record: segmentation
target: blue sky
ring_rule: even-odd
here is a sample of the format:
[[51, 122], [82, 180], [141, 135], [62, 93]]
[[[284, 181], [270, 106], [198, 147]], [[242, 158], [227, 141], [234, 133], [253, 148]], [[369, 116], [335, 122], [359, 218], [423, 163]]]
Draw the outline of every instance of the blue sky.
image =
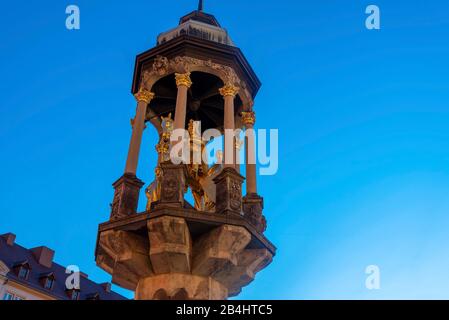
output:
[[[267, 237], [279, 248], [275, 261], [238, 297], [245, 299], [396, 299], [420, 298], [449, 299], [449, 24], [449, 4], [446, 0], [410, 1], [331, 1], [205, 0], [206, 11], [214, 14], [243, 51], [264, 84], [255, 103], [259, 128], [277, 128], [280, 133], [279, 173], [273, 177], [259, 177], [259, 191], [265, 198], [265, 213], [269, 222]], [[111, 183], [122, 174], [130, 136], [129, 120], [135, 109], [135, 102], [130, 92], [135, 55], [154, 46], [157, 34], [176, 26], [180, 16], [196, 8], [195, 0], [136, 1], [30, 1], [25, 4], [14, 2], [3, 3], [0, 24], [0, 145], [3, 182], [0, 186], [0, 233], [15, 232], [21, 245], [30, 247], [46, 245], [56, 250], [56, 261], [65, 265], [76, 264], [96, 281], [109, 281], [110, 277], [95, 266], [94, 255], [97, 225], [107, 219], [113, 194]], [[146, 182], [152, 181], [156, 135], [147, 129], [138, 176]], [[368, 31], [365, 27], [365, 7], [370, 4], [379, 5], [382, 17], [380, 31]], [[65, 30], [65, 7], [75, 3], [81, 8], [81, 31]], [[370, 291], [365, 288], [365, 267], [374, 264], [381, 269], [381, 290]]]

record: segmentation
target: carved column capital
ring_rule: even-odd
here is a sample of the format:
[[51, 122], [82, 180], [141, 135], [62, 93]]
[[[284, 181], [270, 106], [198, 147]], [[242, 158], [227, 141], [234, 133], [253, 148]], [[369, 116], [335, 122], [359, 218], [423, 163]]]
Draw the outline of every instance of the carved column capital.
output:
[[144, 102], [147, 104], [149, 104], [153, 98], [154, 98], [155, 94], [146, 89], [142, 87], [134, 96], [138, 103], [139, 102]]
[[219, 89], [220, 94], [224, 97], [231, 96], [231, 97], [235, 97], [238, 93], [240, 89], [240, 88], [230, 83], [228, 83], [223, 87]]
[[256, 121], [256, 113], [252, 111], [250, 112], [242, 112], [242, 120], [244, 125], [248, 127], [249, 126], [254, 126], [254, 125]]
[[184, 86], [188, 88], [190, 88], [192, 84], [192, 82], [190, 78], [191, 73], [189, 72], [187, 73], [182, 73], [184, 74], [176, 73], [175, 75], [176, 83], [177, 87]]

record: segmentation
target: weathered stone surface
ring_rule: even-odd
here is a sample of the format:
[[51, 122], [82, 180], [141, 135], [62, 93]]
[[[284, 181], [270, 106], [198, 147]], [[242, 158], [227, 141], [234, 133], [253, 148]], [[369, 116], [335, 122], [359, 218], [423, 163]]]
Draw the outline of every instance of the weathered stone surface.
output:
[[193, 273], [197, 275], [214, 277], [223, 268], [227, 265], [236, 266], [238, 262], [238, 255], [241, 253], [251, 240], [251, 235], [245, 228], [231, 225], [224, 225], [213, 230], [199, 239], [194, 244], [193, 255], [194, 253], [193, 264]]
[[160, 204], [166, 207], [169, 206], [178, 207], [182, 208], [184, 206], [185, 180], [184, 165], [176, 165], [169, 163], [161, 163], [161, 168], [163, 173], [161, 180], [161, 195]]
[[263, 215], [263, 211], [264, 203], [263, 198], [255, 194], [251, 194], [243, 197], [243, 211], [245, 219], [254, 226], [259, 233], [263, 233], [266, 231], [267, 225], [265, 217]]
[[239, 254], [236, 267], [228, 265], [218, 272], [215, 278], [226, 286], [229, 291], [229, 296], [234, 296], [239, 294], [242, 288], [250, 284], [255, 278], [256, 274], [270, 264], [272, 261], [273, 256], [267, 249], [247, 249]]
[[142, 279], [140, 280], [136, 290], [135, 297], [136, 300], [162, 300], [166, 299], [199, 300], [225, 300], [228, 296], [227, 288], [217, 281], [209, 277], [204, 277], [193, 275], [173, 273], [171, 274], [165, 274]]
[[117, 230], [102, 231], [99, 236], [96, 256], [98, 265], [112, 275], [112, 282], [130, 290], [136, 291], [136, 299], [161, 299], [193, 300], [224, 299], [237, 295], [243, 288], [254, 280], [256, 273], [267, 266], [272, 260], [272, 253], [266, 248], [256, 249], [249, 245], [254, 236], [245, 227], [225, 224], [207, 232], [193, 241], [185, 218], [165, 215], [147, 220], [147, 237], [143, 236], [142, 229], [137, 233], [129, 231]]
[[130, 232], [120, 231], [107, 231], [100, 234], [97, 252], [97, 265], [113, 276], [113, 282], [130, 290], [134, 290], [140, 278], [149, 276], [153, 273], [148, 255], [148, 239]]
[[180, 218], [166, 216], [148, 221], [148, 232], [150, 245], [149, 254], [153, 269], [156, 274], [173, 273], [190, 273], [191, 267], [191, 260], [192, 242], [189, 230], [186, 221]]
[[233, 168], [224, 168], [220, 174], [213, 180], [216, 184], [216, 212], [223, 214], [233, 214], [242, 215], [242, 185], [244, 178]]
[[140, 180], [133, 174], [125, 173], [122, 177], [113, 184], [115, 190], [114, 197], [113, 201], [111, 205], [111, 213], [110, 220], [118, 220], [127, 217], [136, 213], [138, 205], [139, 194], [140, 190], [144, 183]]

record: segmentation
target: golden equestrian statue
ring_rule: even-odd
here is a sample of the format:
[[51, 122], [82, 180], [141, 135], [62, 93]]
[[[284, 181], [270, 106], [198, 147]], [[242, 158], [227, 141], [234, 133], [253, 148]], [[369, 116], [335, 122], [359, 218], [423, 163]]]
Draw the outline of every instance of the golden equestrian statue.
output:
[[159, 142], [156, 146], [156, 150], [158, 154], [158, 160], [157, 165], [155, 171], [155, 180], [149, 185], [145, 191], [146, 196], [148, 200], [146, 208], [147, 211], [151, 210], [151, 205], [160, 199], [161, 189], [162, 170], [160, 166], [160, 162], [165, 162], [170, 160], [170, 138], [173, 131], [173, 122], [171, 113], [166, 117], [161, 117], [161, 121], [162, 133]]

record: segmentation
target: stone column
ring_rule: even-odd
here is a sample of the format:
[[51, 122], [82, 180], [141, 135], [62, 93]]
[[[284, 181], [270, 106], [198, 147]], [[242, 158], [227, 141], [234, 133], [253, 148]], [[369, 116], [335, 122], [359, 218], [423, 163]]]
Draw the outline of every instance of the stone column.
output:
[[242, 112], [242, 119], [247, 131], [246, 134], [245, 152], [246, 162], [246, 179], [247, 195], [257, 194], [257, 184], [256, 161], [255, 138], [254, 125], [256, 120], [254, 112]]
[[181, 74], [177, 73], [175, 75], [176, 80], [176, 84], [178, 88], [175, 116], [174, 123], [174, 129], [185, 129], [186, 119], [187, 95], [188, 89], [192, 86], [192, 82], [190, 78], [190, 73]]
[[264, 200], [257, 193], [256, 151], [254, 125], [256, 120], [255, 113], [251, 111], [252, 112], [242, 112], [242, 119], [247, 131], [246, 136], [245, 150], [246, 154], [246, 165], [247, 193], [243, 200], [242, 206], [243, 208], [244, 216], [255, 228], [258, 232], [262, 233], [267, 229], [266, 220], [263, 214]]
[[143, 132], [145, 128], [145, 121], [147, 106], [154, 97], [155, 94], [142, 87], [135, 95], [137, 103], [136, 117], [131, 121], [132, 127], [132, 134], [128, 154], [124, 175], [117, 180], [113, 185], [115, 191], [113, 201], [111, 204], [111, 211], [110, 220], [118, 220], [132, 215], [137, 213], [138, 203], [140, 190], [144, 183], [137, 178], [136, 174], [140, 150]]
[[144, 88], [141, 88], [135, 96], [138, 104], [135, 118], [132, 121], [132, 135], [130, 143], [128, 155], [126, 164], [125, 173], [136, 175], [137, 168], [139, 155], [143, 132], [145, 128], [145, 120], [147, 107], [150, 102], [154, 97], [154, 93], [151, 92]]
[[235, 144], [235, 168], [238, 173], [242, 172], [241, 171], [241, 166], [240, 161], [241, 161], [240, 157], [240, 153], [242, 145], [243, 145], [243, 141], [236, 137]]
[[[226, 136], [226, 130], [232, 130], [233, 133], [235, 129], [234, 110], [235, 112], [234, 103], [235, 97], [240, 89], [232, 84], [228, 84], [220, 89], [220, 93], [224, 98], [224, 128], [225, 132], [224, 153], [224, 168], [235, 168], [235, 164], [228, 162], [234, 162], [234, 155], [229, 155], [229, 151], [233, 151], [231, 150], [234, 149], [234, 136]], [[232, 138], [232, 142], [228, 140]]]

